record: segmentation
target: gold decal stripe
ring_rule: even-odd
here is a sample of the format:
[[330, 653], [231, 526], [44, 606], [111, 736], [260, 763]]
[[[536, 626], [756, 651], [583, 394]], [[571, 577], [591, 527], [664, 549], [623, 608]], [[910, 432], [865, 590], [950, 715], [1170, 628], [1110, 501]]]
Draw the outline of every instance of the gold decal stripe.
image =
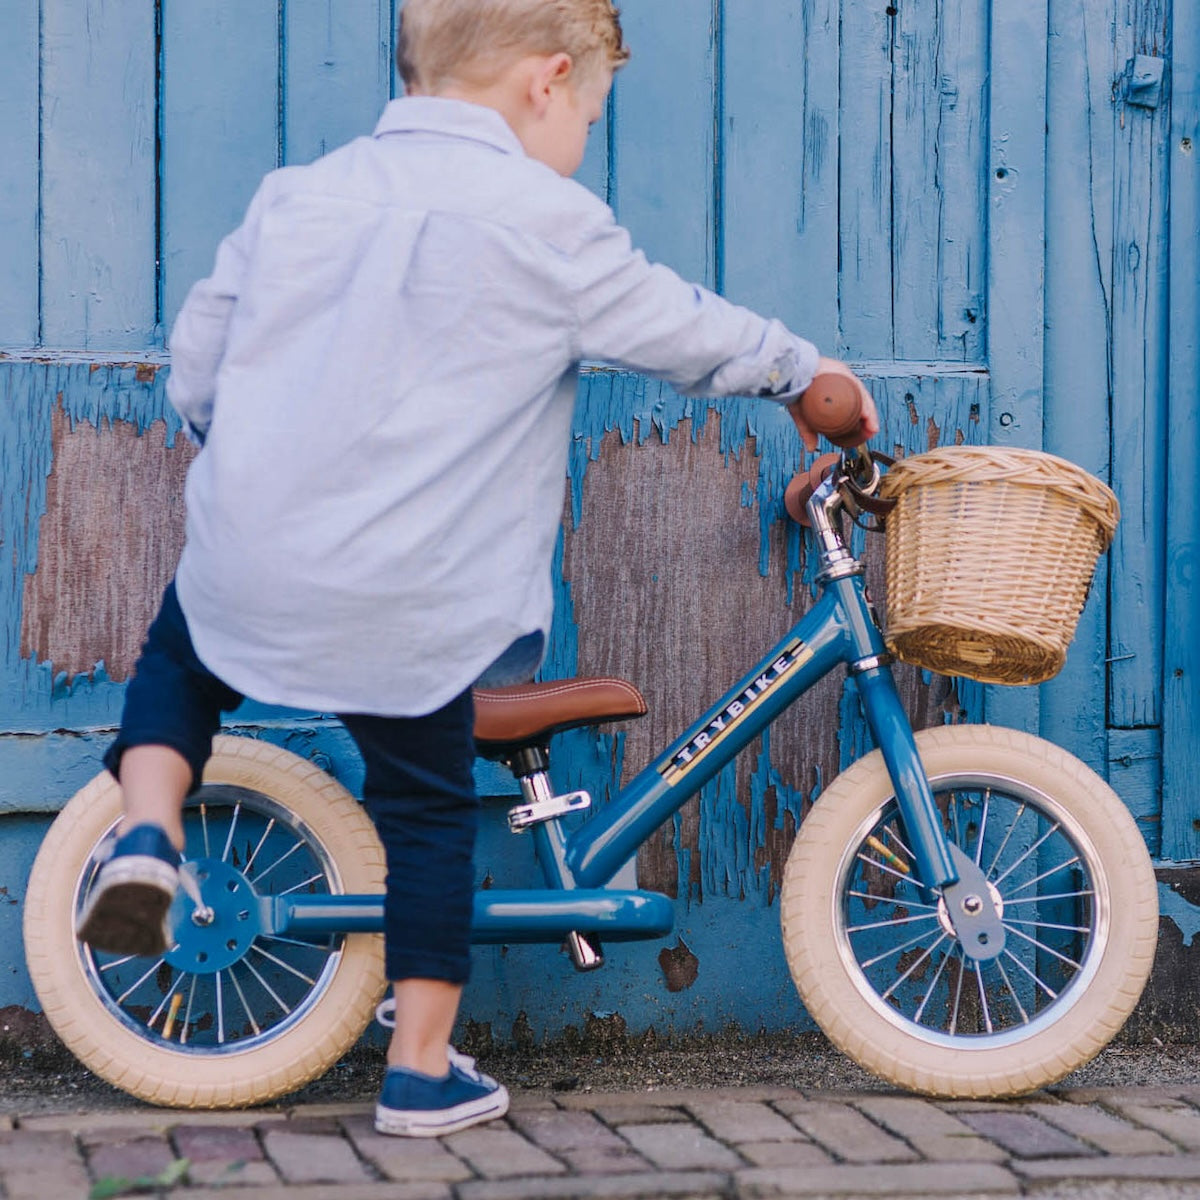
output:
[[[770, 680], [765, 688], [745, 703], [743, 710], [734, 717], [727, 717], [724, 729], [711, 733], [710, 740], [687, 761], [683, 763], [674, 760], [659, 769], [667, 785], [673, 786], [686, 776], [722, 742], [760, 703], [779, 684], [795, 673], [798, 668], [809, 661], [813, 655], [813, 650], [797, 642], [784, 649], [775, 661], [794, 652], [795, 656], [783, 671]], [[707, 733], [712, 729], [711, 721], [697, 737]], [[726, 710], [722, 710], [717, 719], [726, 715]], [[685, 749], [695, 744], [694, 738]], [[740, 692], [739, 697], [745, 694]]]

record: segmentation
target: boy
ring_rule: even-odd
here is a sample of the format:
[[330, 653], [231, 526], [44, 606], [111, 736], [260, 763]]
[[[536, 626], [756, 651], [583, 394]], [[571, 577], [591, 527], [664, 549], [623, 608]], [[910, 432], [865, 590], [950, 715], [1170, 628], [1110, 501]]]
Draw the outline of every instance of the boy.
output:
[[[169, 936], [162, 924], [179, 879], [182, 800], [197, 785], [221, 716], [244, 698], [339, 714], [366, 761], [364, 797], [387, 851], [386, 961], [397, 1017], [375, 1123], [382, 1132], [432, 1136], [504, 1114], [508, 1093], [447, 1049], [468, 965], [475, 825], [471, 685], [528, 680], [538, 665], [551, 613], [550, 565], [559, 519], [578, 362], [597, 358], [658, 375], [688, 393], [796, 397], [819, 368], [850, 373], [786, 330], [645, 262], [602, 203], [571, 179], [626, 51], [611, 0], [406, 0], [397, 54], [408, 95], [388, 105], [372, 138], [361, 138], [307, 167], [279, 169], [264, 180], [241, 226], [219, 247], [213, 276], [193, 287], [173, 329], [169, 397], [202, 447], [187, 477], [187, 543], [128, 690], [121, 730], [105, 761], [123, 785], [124, 819], [79, 925], [80, 938], [115, 953], [161, 953]], [[864, 438], [878, 429], [874, 408], [864, 390]], [[807, 446], [817, 440], [796, 418]]]

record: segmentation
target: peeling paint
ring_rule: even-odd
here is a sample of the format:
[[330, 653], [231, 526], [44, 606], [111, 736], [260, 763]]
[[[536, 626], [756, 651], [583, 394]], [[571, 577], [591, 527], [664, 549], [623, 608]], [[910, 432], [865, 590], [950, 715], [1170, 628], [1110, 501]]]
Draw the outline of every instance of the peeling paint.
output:
[[667, 991], [674, 993], [683, 991], [691, 987], [697, 981], [699, 970], [699, 961], [681, 937], [673, 947], [665, 947], [658, 953], [658, 959]]

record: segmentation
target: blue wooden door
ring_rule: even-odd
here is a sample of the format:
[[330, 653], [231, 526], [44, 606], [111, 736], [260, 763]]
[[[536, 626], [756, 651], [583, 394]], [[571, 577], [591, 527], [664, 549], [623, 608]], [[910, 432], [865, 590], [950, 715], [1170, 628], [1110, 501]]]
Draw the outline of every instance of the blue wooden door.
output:
[[[1162, 859], [1200, 858], [1194, 704], [1200, 659], [1190, 636], [1200, 535], [1189, 489], [1197, 461], [1197, 134], [1200, 19], [1186, 0], [624, 0], [624, 23], [633, 50], [579, 177], [610, 202], [649, 254], [736, 300], [777, 316], [866, 375], [883, 411], [883, 448], [907, 454], [950, 441], [1036, 446], [1064, 453], [1115, 484], [1126, 511], [1121, 535], [1061, 677], [1039, 689], [984, 689], [901, 671], [917, 724], [981, 717], [1040, 730], [1111, 776]], [[50, 813], [96, 769], [145, 626], [179, 551], [181, 481], [191, 454], [164, 399], [165, 330], [265, 172], [367, 132], [395, 87], [391, 0], [4, 0], [0, 84], [0, 814]], [[810, 602], [811, 572], [781, 510], [782, 489], [801, 457], [787, 416], [758, 402], [687, 402], [655, 382], [595, 365], [583, 373], [558, 568], [559, 600], [548, 674], [606, 671], [633, 678], [651, 698], [651, 716], [613, 735], [569, 734], [555, 761], [560, 785], [586, 784], [602, 798], [742, 671]], [[678, 897], [681, 935], [670, 948], [629, 949], [621, 975], [570, 983], [570, 1012], [620, 1006], [632, 1023], [789, 1023], [796, 1007], [779, 952], [773, 898], [794, 829], [826, 781], [868, 743], [852, 692], [834, 678], [717, 779], [639, 857], [642, 880]], [[244, 729], [314, 755], [354, 786], [356, 761], [331, 721], [248, 706], [236, 718]], [[533, 1005], [546, 984], [541, 950], [485, 959], [477, 1003], [508, 1014]], [[485, 870], [514, 871], [499, 843], [484, 839]], [[15, 815], [9, 845], [31, 846], [35, 826]], [[750, 981], [736, 964], [750, 954], [761, 968]], [[20, 883], [25, 848], [4, 868]], [[867, 548], [880, 594], [878, 546]], [[569, 1020], [565, 999], [545, 1026]]]

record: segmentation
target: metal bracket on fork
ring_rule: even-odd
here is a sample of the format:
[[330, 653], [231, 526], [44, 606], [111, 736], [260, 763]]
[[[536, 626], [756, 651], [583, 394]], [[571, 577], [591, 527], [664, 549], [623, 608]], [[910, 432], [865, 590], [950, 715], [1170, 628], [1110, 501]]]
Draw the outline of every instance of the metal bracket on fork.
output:
[[939, 914], [951, 927], [967, 955], [979, 962], [991, 961], [1004, 951], [1006, 939], [999, 903], [981, 868], [955, 844], [949, 844], [948, 849], [958, 876], [958, 881], [943, 888]]

